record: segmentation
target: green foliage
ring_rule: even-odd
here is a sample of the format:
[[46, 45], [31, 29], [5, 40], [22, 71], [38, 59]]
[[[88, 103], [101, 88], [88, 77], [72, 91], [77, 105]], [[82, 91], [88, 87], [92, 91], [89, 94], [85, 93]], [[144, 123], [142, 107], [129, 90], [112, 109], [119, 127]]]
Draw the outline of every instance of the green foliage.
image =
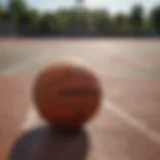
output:
[[7, 9], [0, 6], [0, 19], [10, 21], [21, 28], [25, 27], [26, 28], [33, 31], [56, 32], [63, 31], [61, 32], [76, 31], [78, 30], [83, 31], [92, 31], [99, 34], [106, 34], [110, 32], [121, 32], [132, 33], [133, 31], [146, 30], [152, 30], [153, 28], [160, 33], [160, 6], [158, 6], [152, 10], [151, 15], [150, 13], [150, 18], [144, 16], [144, 11], [143, 6], [137, 5], [133, 6], [130, 14], [118, 13], [114, 16], [109, 14], [106, 10], [99, 9], [95, 10], [90, 10], [83, 7], [74, 7], [66, 9], [61, 9], [55, 12], [43, 13], [40, 14], [37, 10], [31, 8], [27, 5], [25, 0], [12, 0], [9, 5]]
[[0, 6], [0, 18], [3, 19], [5, 12], [4, 8]]
[[21, 24], [22, 19], [26, 19], [27, 15], [27, 8], [28, 8], [24, 0], [12, 0], [10, 3], [8, 9], [9, 7], [9, 16], [11, 21], [16, 24]]
[[44, 31], [54, 31], [52, 30], [56, 31], [59, 31], [60, 30], [59, 27], [59, 23], [55, 14], [51, 13], [47, 13], [41, 18], [40, 23], [40, 29]]
[[127, 19], [125, 15], [121, 13], [120, 13], [116, 15], [114, 21], [115, 21], [115, 25], [121, 28], [123, 28], [125, 23], [126, 23]]
[[97, 10], [93, 12], [92, 15], [93, 24], [92, 25], [94, 26], [94, 30], [99, 33], [105, 33], [109, 32], [112, 26], [112, 25], [109, 14], [108, 13], [108, 12], [101, 10]]
[[143, 26], [144, 13], [143, 8], [141, 5], [136, 5], [132, 8], [131, 15], [130, 13], [129, 19], [130, 23], [134, 30], [135, 29], [141, 29]]
[[0, 20], [9, 20], [9, 14], [6, 9], [2, 6], [0, 6]]
[[155, 29], [159, 34], [160, 32], [160, 5], [158, 6], [151, 11], [151, 15], [150, 16], [152, 24]]

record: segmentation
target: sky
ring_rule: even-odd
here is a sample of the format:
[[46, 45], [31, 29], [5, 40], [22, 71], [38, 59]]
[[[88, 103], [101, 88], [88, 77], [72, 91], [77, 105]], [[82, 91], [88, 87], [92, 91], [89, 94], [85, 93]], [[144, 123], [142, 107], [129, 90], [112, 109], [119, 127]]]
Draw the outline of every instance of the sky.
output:
[[[149, 11], [152, 7], [158, 5], [156, 4], [160, 4], [160, 0], [84, 0], [84, 5], [89, 8], [93, 9], [94, 8], [105, 8], [109, 10], [109, 11], [113, 13], [120, 12], [129, 12], [132, 5], [133, 6], [135, 4], [142, 4], [146, 9], [146, 11]], [[74, 5], [76, 0], [26, 0], [28, 4], [34, 8], [36, 8], [40, 10], [40, 11], [53, 10], [64, 7], [69, 7]], [[5, 2], [8, 0], [0, 0], [0, 2]]]
[[[159, 3], [160, 5], [160, 0], [84, 0], [84, 5], [87, 7], [92, 8], [90, 9], [97, 8], [106, 8], [112, 12], [129, 12], [132, 5], [134, 5], [136, 3], [141, 4], [148, 10]], [[37, 8], [41, 10], [48, 10], [56, 9], [60, 7], [67, 7], [73, 5], [74, 5], [76, 0], [27, 0], [28, 3], [32, 6]]]

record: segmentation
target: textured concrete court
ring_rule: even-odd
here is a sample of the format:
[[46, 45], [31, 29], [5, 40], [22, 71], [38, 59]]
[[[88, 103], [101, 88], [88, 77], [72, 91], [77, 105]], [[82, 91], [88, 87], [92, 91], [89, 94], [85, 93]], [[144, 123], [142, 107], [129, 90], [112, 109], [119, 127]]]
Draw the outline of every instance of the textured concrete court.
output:
[[[156, 39], [83, 39], [72, 39], [20, 40], [9, 40], [0, 40], [0, 105], [1, 109], [0, 116], [0, 159], [22, 160], [28, 160], [55, 159], [62, 160], [66, 159], [75, 160], [160, 160], [160, 40]], [[88, 123], [83, 132], [78, 135], [71, 137], [54, 133], [50, 134], [50, 129], [46, 127], [42, 119], [39, 118], [34, 108], [34, 104], [31, 96], [34, 79], [39, 71], [48, 65], [55, 62], [60, 59], [67, 59], [85, 65], [90, 68], [99, 76], [104, 93], [101, 108], [97, 116], [92, 121]]]

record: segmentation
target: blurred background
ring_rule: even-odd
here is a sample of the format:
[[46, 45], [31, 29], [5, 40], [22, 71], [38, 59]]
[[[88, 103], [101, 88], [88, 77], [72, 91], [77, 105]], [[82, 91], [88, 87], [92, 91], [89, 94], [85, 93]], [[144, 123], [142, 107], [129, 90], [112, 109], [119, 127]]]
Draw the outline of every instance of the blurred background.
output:
[[[150, 37], [159, 37], [160, 33], [160, 0], [0, 0], [0, 145], [0, 160], [6, 160], [11, 153], [16, 157], [9, 160], [28, 159], [29, 154], [36, 153], [29, 159], [34, 159], [87, 160], [160, 160], [160, 72], [160, 39]], [[86, 128], [88, 136], [82, 136], [75, 138], [66, 138], [62, 139], [56, 135], [47, 135], [42, 138], [36, 135], [31, 138], [26, 140], [19, 146], [20, 150], [14, 147], [19, 139], [19, 136], [33, 130], [33, 128], [43, 125], [44, 121], [37, 114], [32, 96], [33, 86], [35, 78], [40, 70], [61, 59], [86, 65], [99, 77], [102, 87], [104, 93], [102, 102], [101, 111], [94, 120], [87, 124]], [[44, 153], [48, 158], [38, 158]], [[85, 140], [89, 136], [89, 143]], [[84, 153], [87, 153], [88, 157], [86, 159]], [[41, 131], [36, 133], [41, 136]], [[92, 146], [87, 148], [87, 143]], [[37, 147], [40, 143], [43, 147]], [[54, 153], [57, 157], [53, 159]]]
[[0, 36], [160, 36], [160, 2], [157, 0], [118, 0], [54, 0], [56, 1], [48, 0], [0, 0]]

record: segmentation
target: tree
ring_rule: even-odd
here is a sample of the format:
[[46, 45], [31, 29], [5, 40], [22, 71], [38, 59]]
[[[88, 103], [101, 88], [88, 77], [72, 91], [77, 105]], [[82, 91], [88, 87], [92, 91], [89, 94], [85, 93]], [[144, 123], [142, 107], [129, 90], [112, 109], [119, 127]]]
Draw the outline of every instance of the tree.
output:
[[40, 24], [40, 29], [45, 32], [54, 31], [58, 31], [59, 29], [59, 25], [55, 14], [51, 13], [46, 13], [42, 18]]
[[6, 7], [2, 6], [0, 6], [0, 19], [3, 20], [9, 20], [9, 13], [6, 9]]
[[115, 32], [116, 34], [121, 33], [128, 33], [134, 31], [138, 33], [137, 31], [153, 29], [160, 33], [160, 6], [155, 7], [150, 13], [150, 17], [144, 17], [144, 11], [143, 6], [139, 5], [135, 5], [132, 9], [130, 14], [126, 14], [120, 13], [113, 17], [111, 17], [109, 13], [105, 10], [99, 9], [92, 11], [86, 8], [82, 4], [83, 0], [77, 0], [79, 6], [75, 6], [67, 9], [64, 8], [53, 13], [49, 12], [40, 14], [36, 9], [32, 9], [27, 5], [26, 0], [10, 0], [8, 6], [0, 6], [0, 20], [5, 21], [10, 21], [18, 27], [22, 32], [27, 33], [41, 33], [38, 31], [42, 31], [43, 33], [56, 32], [60, 31], [64, 32], [81, 31], [79, 32], [91, 31], [103, 35], [107, 34], [111, 32]]
[[118, 13], [115, 17], [114, 21], [115, 23], [115, 27], [118, 29], [125, 29], [125, 25], [128, 23], [128, 19], [127, 19], [126, 15], [125, 15], [122, 13]]
[[32, 9], [33, 10], [29, 10], [26, 12], [21, 16], [20, 15], [19, 24], [20, 26], [24, 27], [24, 26], [29, 28], [32, 29], [38, 29], [39, 27], [40, 19], [40, 15], [37, 11]]
[[76, 31], [80, 30], [79, 31], [87, 29], [89, 25], [88, 12], [88, 11], [82, 8], [73, 8], [66, 10], [66, 9], [58, 11], [57, 14], [57, 20], [59, 23], [59, 27], [60, 27], [62, 31], [71, 31], [76, 30]]
[[90, 18], [88, 10], [87, 10], [84, 8], [77, 8], [79, 9], [75, 9], [74, 13], [72, 14], [76, 16], [75, 19], [76, 19], [75, 24], [76, 22], [76, 28], [81, 31], [84, 31], [89, 29], [90, 28], [89, 24], [90, 26]]
[[55, 16], [56, 16], [57, 22], [59, 25], [60, 32], [61, 31], [66, 31], [67, 29], [69, 18], [68, 11], [65, 9], [62, 10], [62, 9], [58, 11]]
[[4, 17], [5, 12], [4, 8], [0, 6], [0, 19], [3, 19]]
[[135, 5], [132, 9], [131, 13], [129, 17], [129, 19], [131, 26], [135, 29], [140, 29], [144, 26], [143, 25], [144, 11], [142, 6], [140, 5]]
[[11, 21], [16, 24], [19, 24], [21, 18], [22, 20], [22, 17], [26, 17], [27, 12], [28, 8], [27, 5], [24, 0], [11, 0], [9, 4], [8, 10], [9, 12], [9, 16]]
[[110, 30], [112, 25], [108, 12], [107, 12], [104, 10], [97, 10], [95, 11], [94, 11], [92, 15], [93, 19], [93, 25], [96, 32], [102, 34], [108, 33]]
[[156, 31], [160, 34], [160, 6], [158, 6], [152, 10], [151, 13], [150, 17], [152, 24]]

